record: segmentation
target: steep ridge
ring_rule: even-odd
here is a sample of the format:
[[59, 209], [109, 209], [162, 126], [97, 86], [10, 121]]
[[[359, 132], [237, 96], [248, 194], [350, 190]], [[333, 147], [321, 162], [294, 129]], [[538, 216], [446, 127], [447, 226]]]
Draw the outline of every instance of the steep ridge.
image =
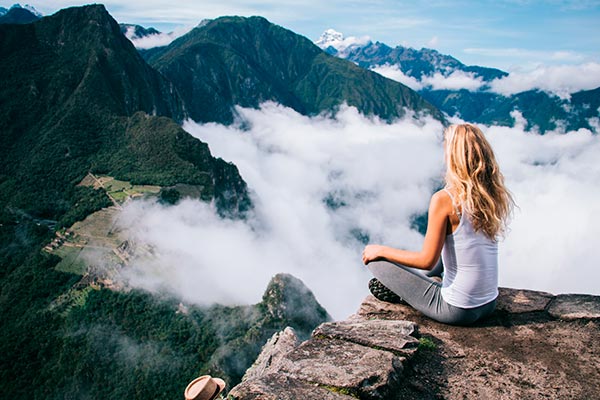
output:
[[[7, 398], [43, 397], [51, 399], [68, 398], [131, 398], [143, 390], [149, 398], [172, 398], [179, 386], [196, 374], [197, 366], [206, 364], [218, 348], [220, 336], [208, 325], [201, 325], [202, 312], [195, 314], [199, 319], [182, 319], [174, 301], [135, 290], [121, 292], [95, 287], [77, 274], [57, 270], [58, 256], [41, 250], [56, 237], [57, 231], [112, 203], [104, 191], [78, 185], [88, 173], [106, 174], [135, 183], [167, 186], [184, 183], [196, 186], [205, 200], [214, 201], [220, 214], [238, 216], [249, 207], [247, 187], [235, 166], [212, 156], [207, 146], [184, 131], [177, 123], [185, 117], [184, 106], [172, 85], [144, 61], [102, 5], [66, 9], [32, 23], [23, 25], [0, 25], [0, 145], [0, 313], [4, 317], [0, 329], [0, 393]], [[68, 315], [55, 311], [52, 304], [70, 294], [75, 286], [80, 289]], [[252, 324], [243, 310], [222, 309], [222, 315], [234, 315], [241, 330]], [[164, 376], [173, 376], [172, 382], [163, 381]], [[32, 395], [31, 387], [42, 388]]]
[[[75, 307], [63, 318], [48, 310], [30, 311], [21, 317], [21, 324], [3, 324], [2, 331], [12, 328], [10, 336], [4, 337], [0, 344], [3, 356], [0, 362], [0, 389], [4, 399], [18, 399], [31, 397], [31, 386], [39, 388], [45, 399], [85, 398], [104, 399], [130, 399], [134, 398], [171, 399], [180, 398], [184, 386], [199, 374], [210, 374], [223, 377], [230, 385], [239, 382], [244, 372], [252, 363], [269, 337], [286, 326], [291, 326], [301, 337], [307, 337], [318, 324], [328, 321], [330, 317], [300, 280], [284, 274], [273, 277], [261, 301], [253, 305], [233, 306], [213, 305], [204, 307], [180, 303], [178, 299], [154, 295], [141, 291], [114, 291], [107, 289], [90, 290], [85, 303]], [[4, 317], [9, 318], [22, 309], [17, 307], [24, 299], [21, 292], [10, 307], [2, 307]], [[305, 300], [303, 313], [297, 313], [293, 299], [302, 296]], [[14, 288], [3, 290], [3, 294], [13, 296], [20, 293]], [[33, 298], [34, 305], [41, 306], [39, 298]], [[34, 282], [36, 290], [41, 288], [38, 282]], [[284, 296], [272, 296], [275, 291]], [[12, 346], [19, 346], [18, 351], [12, 350]]]
[[383, 302], [370, 295], [365, 299], [357, 312], [345, 321], [322, 324], [314, 330], [310, 339], [301, 343], [290, 327], [276, 334], [268, 342], [252, 367], [246, 373], [241, 384], [233, 388], [229, 394], [236, 400], [263, 399], [386, 399], [543, 398], [594, 398], [600, 391], [600, 384], [596, 378], [600, 372], [600, 345], [598, 338], [600, 323], [600, 297], [587, 295], [555, 295], [536, 291], [501, 288], [496, 311], [491, 317], [472, 327], [458, 327], [441, 324], [427, 318], [408, 306]]
[[[158, 115], [181, 121], [185, 115], [183, 105], [174, 87], [143, 61], [131, 43], [121, 34], [119, 26], [101, 5], [65, 9], [29, 25], [0, 25], [0, 56], [3, 61], [0, 66], [0, 74], [12, 78], [3, 80], [0, 89], [0, 152], [3, 162], [0, 168], [1, 203], [47, 218], [56, 219], [77, 201], [69, 192], [90, 170], [141, 183], [164, 185], [183, 183], [203, 185], [206, 198], [218, 198], [222, 194], [217, 188], [229, 191], [230, 204], [221, 201], [218, 206], [224, 210], [239, 211], [248, 206], [246, 187], [235, 167], [212, 157], [206, 145], [188, 135], [172, 120], [159, 120]], [[133, 141], [141, 139], [135, 132], [142, 136], [145, 146], [135, 147]], [[142, 111], [147, 117], [133, 116]], [[183, 146], [191, 147], [189, 153]]]
[[323, 52], [309, 40], [272, 23], [261, 17], [222, 17], [203, 24], [164, 48], [148, 53], [148, 62], [174, 83], [185, 102], [189, 114], [194, 120], [202, 122], [212, 121], [230, 123], [234, 117], [234, 106], [257, 107], [260, 103], [271, 100], [292, 108], [305, 115], [312, 115], [331, 110], [344, 102], [357, 108], [365, 114], [372, 114], [388, 120], [404, 115], [406, 109], [430, 114], [436, 118], [442, 119], [441, 113], [412, 90], [403, 85], [358, 67], [350, 62], [333, 57]]

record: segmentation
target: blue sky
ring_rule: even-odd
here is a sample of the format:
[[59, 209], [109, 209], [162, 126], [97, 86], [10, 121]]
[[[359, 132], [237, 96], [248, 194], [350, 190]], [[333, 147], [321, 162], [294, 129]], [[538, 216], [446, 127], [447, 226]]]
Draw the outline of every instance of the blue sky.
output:
[[[600, 62], [600, 0], [496, 0], [469, 1], [465, 0], [438, 1], [350, 0], [305, 0], [295, 1], [273, 0], [204, 0], [200, 1], [132, 0], [126, 1], [108, 0], [104, 3], [112, 15], [120, 22], [136, 23], [147, 27], [153, 26], [163, 31], [169, 31], [184, 25], [194, 25], [205, 18], [213, 18], [224, 15], [261, 15], [276, 23], [314, 40], [327, 28], [332, 28], [349, 36], [366, 36], [393, 46], [400, 44], [416, 48], [429, 47], [454, 56], [465, 63], [496, 67], [511, 71], [520, 68], [532, 68], [537, 65], [580, 64], [587, 62]], [[30, 2], [43, 13], [48, 15], [67, 6], [86, 4], [80, 1], [58, 0]]]

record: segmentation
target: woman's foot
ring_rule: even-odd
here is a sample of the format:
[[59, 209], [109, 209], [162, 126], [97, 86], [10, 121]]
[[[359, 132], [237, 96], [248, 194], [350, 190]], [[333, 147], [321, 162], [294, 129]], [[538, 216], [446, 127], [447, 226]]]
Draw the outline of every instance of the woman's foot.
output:
[[375, 297], [379, 300], [386, 302], [401, 304], [407, 304], [402, 298], [392, 291], [383, 285], [380, 281], [373, 277], [369, 282], [368, 286], [370, 291], [373, 295]]

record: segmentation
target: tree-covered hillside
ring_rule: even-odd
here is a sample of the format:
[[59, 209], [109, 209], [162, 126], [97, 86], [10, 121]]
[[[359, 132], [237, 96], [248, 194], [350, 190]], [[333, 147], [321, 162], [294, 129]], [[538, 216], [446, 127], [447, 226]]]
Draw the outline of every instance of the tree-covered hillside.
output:
[[326, 54], [306, 38], [274, 24], [261, 17], [223, 17], [205, 23], [163, 48], [144, 53], [150, 64], [165, 75], [177, 88], [185, 103], [190, 116], [197, 121], [214, 121], [228, 123], [234, 119], [233, 106], [257, 107], [261, 102], [271, 100], [292, 108], [305, 115], [312, 115], [331, 110], [343, 103], [356, 107], [365, 114], [372, 114], [388, 120], [404, 115], [406, 109], [429, 114], [442, 120], [440, 112], [408, 87], [361, 68], [352, 63]]

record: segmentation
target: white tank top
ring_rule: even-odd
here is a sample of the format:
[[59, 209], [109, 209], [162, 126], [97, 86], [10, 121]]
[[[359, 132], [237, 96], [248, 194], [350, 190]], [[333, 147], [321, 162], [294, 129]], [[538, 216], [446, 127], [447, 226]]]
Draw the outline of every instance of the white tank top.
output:
[[482, 232], [475, 232], [469, 215], [465, 211], [461, 215], [458, 211], [453, 198], [448, 189], [443, 189], [449, 194], [460, 221], [458, 226], [454, 232], [446, 236], [442, 252], [442, 259], [444, 266], [444, 274], [441, 292], [442, 296], [446, 302], [457, 307], [466, 308], [473, 308], [487, 303], [495, 299], [498, 294], [498, 242], [490, 239]]

